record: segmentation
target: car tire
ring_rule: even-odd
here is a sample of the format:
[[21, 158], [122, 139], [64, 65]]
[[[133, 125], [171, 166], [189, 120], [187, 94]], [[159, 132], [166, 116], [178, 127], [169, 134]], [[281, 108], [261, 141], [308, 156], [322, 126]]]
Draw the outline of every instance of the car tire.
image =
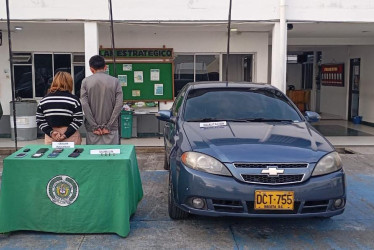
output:
[[172, 185], [171, 176], [170, 178], [171, 174], [169, 171], [169, 181], [168, 200], [168, 209], [169, 217], [174, 220], [182, 220], [187, 218], [189, 214], [178, 207], [175, 202], [174, 199], [173, 189]]
[[170, 168], [169, 163], [168, 165], [166, 152], [165, 150], [164, 164], [164, 168], [165, 170], [169, 170]]

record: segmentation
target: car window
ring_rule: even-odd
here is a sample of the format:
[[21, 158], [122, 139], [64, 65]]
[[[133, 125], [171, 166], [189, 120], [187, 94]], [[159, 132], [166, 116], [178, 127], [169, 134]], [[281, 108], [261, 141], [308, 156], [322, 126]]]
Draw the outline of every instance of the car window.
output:
[[177, 116], [180, 108], [183, 102], [183, 100], [185, 93], [186, 88], [183, 88], [178, 95], [174, 102], [173, 107], [172, 105], [172, 110], [173, 116]]
[[249, 120], [253, 119], [278, 120], [284, 120], [301, 121], [302, 119], [299, 114], [285, 96], [279, 91], [274, 89], [242, 88], [209, 88], [207, 89], [196, 89], [189, 91], [187, 99], [184, 114], [184, 120], [189, 121], [196, 121], [206, 119], [229, 120]]

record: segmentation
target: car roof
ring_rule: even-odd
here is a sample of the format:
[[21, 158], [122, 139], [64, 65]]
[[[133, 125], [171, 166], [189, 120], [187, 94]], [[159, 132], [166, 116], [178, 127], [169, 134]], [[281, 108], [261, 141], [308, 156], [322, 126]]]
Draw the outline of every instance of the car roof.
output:
[[214, 88], [244, 88], [249, 88], [268, 89], [274, 89], [279, 90], [273, 86], [269, 84], [262, 83], [244, 82], [236, 82], [216, 81], [204, 81], [202, 82], [192, 82], [188, 83], [189, 86], [195, 89]]

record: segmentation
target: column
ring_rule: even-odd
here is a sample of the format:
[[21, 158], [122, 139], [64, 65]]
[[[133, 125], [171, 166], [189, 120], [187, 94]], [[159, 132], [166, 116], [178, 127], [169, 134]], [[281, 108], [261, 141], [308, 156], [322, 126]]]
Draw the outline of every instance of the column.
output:
[[99, 52], [99, 41], [98, 30], [98, 26], [96, 22], [85, 22], [84, 25], [84, 29], [85, 49], [85, 73], [86, 77], [92, 74], [90, 70], [89, 64], [89, 60], [93, 55], [97, 55]]
[[285, 93], [286, 91], [286, 73], [287, 67], [286, 69], [287, 63], [287, 33], [286, 10], [286, 0], [280, 0], [280, 19], [279, 23], [275, 23], [273, 28], [272, 37], [272, 65], [271, 84], [279, 89]]

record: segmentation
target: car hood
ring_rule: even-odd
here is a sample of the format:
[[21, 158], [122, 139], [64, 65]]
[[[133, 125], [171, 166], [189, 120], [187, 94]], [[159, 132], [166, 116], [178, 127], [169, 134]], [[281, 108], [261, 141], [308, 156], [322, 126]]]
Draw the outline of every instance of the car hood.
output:
[[201, 128], [199, 122], [184, 122], [182, 126], [193, 151], [204, 153], [214, 157], [222, 162], [309, 162], [307, 163], [317, 162], [323, 155], [334, 150], [330, 143], [322, 136], [308, 123], [303, 122], [293, 123], [258, 123], [250, 122], [246, 123], [236, 122], [229, 122], [225, 125], [221, 126]]

